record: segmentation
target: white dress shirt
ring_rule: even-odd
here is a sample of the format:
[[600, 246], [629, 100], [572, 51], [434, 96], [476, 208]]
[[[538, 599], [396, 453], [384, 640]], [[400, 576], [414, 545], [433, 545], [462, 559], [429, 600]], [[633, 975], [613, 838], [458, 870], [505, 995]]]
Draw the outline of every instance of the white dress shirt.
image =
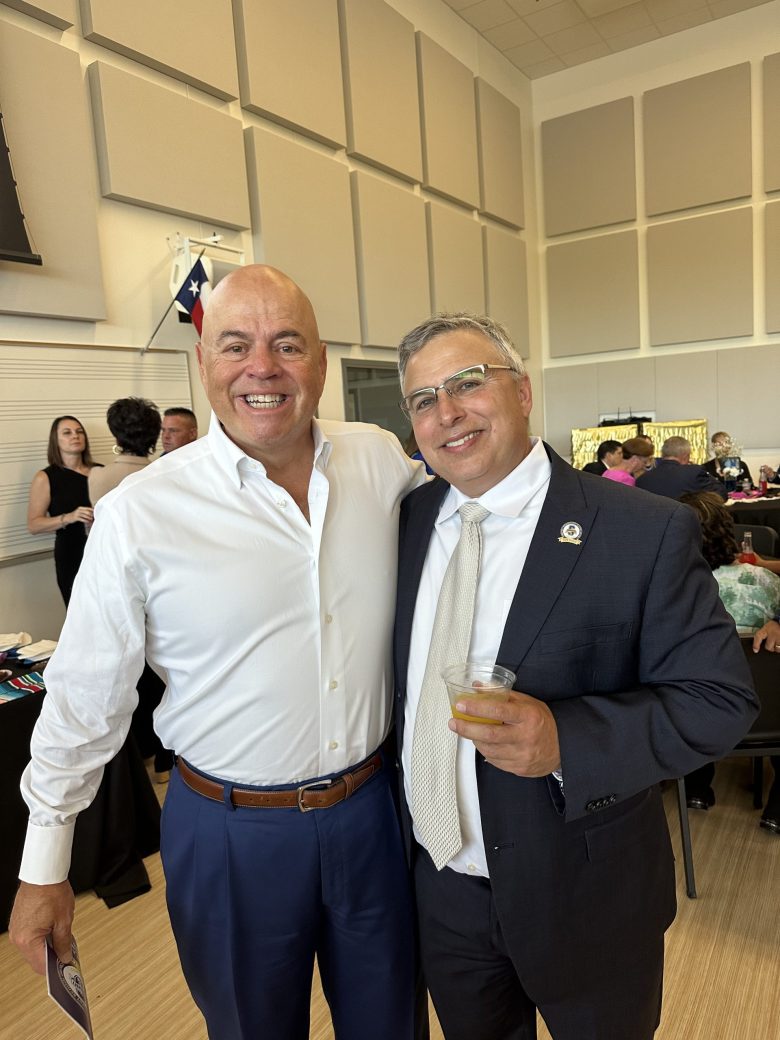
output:
[[294, 783], [348, 768], [374, 751], [388, 734], [392, 695], [391, 637], [395, 600], [398, 511], [403, 495], [426, 478], [423, 466], [406, 458], [394, 436], [367, 424], [314, 421], [314, 465], [308, 490], [309, 524], [287, 491], [268, 479], [263, 465], [245, 455], [224, 433], [213, 415], [208, 436], [173, 452], [125, 481], [100, 501], [57, 650], [46, 671], [47, 696], [31, 742], [33, 760], [23, 775], [22, 791], [31, 813], [20, 877], [42, 885], [66, 878], [75, 817], [94, 797], [105, 765], [124, 743], [137, 697], [135, 686], [146, 658], [167, 684], [154, 724], [163, 743], [202, 770], [240, 784], [263, 785]]
[[[411, 637], [402, 757], [406, 802], [411, 806], [411, 760], [414, 725], [439, 594], [447, 566], [459, 539], [461, 523], [458, 508], [466, 501], [477, 501], [491, 512], [481, 525], [483, 547], [469, 655], [469, 659], [495, 663], [507, 617], [546, 495], [551, 473], [551, 465], [541, 440], [534, 437], [531, 450], [515, 470], [477, 499], [470, 499], [452, 486], [443, 500], [432, 534], [417, 596]], [[488, 877], [488, 869], [482, 834], [475, 765], [475, 749], [472, 741], [458, 738], [456, 766], [457, 798], [463, 845], [459, 852], [447, 865], [455, 871]], [[424, 845], [415, 827], [415, 839]]]

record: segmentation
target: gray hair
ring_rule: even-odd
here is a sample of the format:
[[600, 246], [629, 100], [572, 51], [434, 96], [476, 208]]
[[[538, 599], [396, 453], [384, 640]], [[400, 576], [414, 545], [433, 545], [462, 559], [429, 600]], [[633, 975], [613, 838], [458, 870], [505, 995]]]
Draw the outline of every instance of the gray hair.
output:
[[511, 369], [519, 376], [526, 376], [526, 370], [521, 356], [503, 325], [489, 317], [465, 312], [440, 313], [427, 319], [404, 336], [398, 348], [398, 361], [399, 375], [402, 386], [409, 358], [439, 335], [462, 330], [472, 331], [482, 334], [494, 345]]
[[677, 458], [691, 453], [691, 445], [689, 440], [680, 436], [673, 436], [666, 439], [663, 444], [661, 450], [661, 456], [665, 458]]

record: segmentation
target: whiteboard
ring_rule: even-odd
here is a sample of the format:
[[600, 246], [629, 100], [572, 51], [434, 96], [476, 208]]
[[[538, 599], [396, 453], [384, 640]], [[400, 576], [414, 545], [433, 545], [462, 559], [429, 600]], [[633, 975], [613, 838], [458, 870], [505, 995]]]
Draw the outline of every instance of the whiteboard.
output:
[[87, 431], [93, 456], [98, 461], [109, 462], [114, 439], [106, 426], [106, 410], [114, 400], [132, 395], [152, 400], [162, 412], [168, 407], [192, 407], [187, 353], [182, 351], [152, 351], [142, 354], [139, 349], [86, 346], [0, 343], [0, 561], [53, 550], [54, 535], [30, 535], [27, 529], [27, 505], [30, 483], [36, 471], [45, 467], [49, 431], [53, 418], [67, 413], [77, 417]]

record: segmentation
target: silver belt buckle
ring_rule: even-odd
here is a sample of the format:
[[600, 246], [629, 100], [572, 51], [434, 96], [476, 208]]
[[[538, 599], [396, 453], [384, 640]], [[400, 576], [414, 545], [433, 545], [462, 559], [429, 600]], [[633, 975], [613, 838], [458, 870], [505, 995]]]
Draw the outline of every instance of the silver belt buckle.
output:
[[303, 804], [303, 792], [309, 789], [323, 787], [328, 787], [333, 783], [332, 779], [316, 781], [298, 787], [297, 792], [297, 802], [299, 810], [303, 813], [311, 811], [319, 807], [315, 806], [308, 807]]

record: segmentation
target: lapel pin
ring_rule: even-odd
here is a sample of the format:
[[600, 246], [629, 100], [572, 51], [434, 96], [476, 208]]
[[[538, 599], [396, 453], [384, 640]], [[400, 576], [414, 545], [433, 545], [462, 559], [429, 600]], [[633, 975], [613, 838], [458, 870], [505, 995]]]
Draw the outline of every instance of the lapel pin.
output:
[[581, 545], [582, 528], [580, 524], [571, 521], [565, 523], [560, 530], [559, 542], [577, 545]]

